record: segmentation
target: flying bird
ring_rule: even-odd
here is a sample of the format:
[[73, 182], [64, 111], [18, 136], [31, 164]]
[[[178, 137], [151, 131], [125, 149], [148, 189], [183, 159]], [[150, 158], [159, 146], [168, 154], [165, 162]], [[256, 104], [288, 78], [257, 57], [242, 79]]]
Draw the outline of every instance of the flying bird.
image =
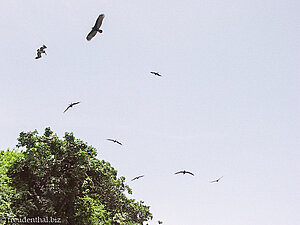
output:
[[104, 14], [100, 14], [96, 21], [95, 25], [94, 26], [90, 32], [87, 36], [86, 38], [89, 42], [97, 33], [97, 32], [101, 33], [104, 32], [100, 29], [99, 28], [101, 27], [103, 19], [104, 19]]
[[120, 145], [122, 145], [122, 143], [121, 143], [115, 139], [108, 139], [106, 140], [111, 141]]
[[63, 113], [65, 113], [67, 110], [75, 105], [79, 104], [81, 102], [77, 102], [69, 104], [69, 106], [65, 109]]
[[133, 181], [141, 178], [145, 176], [143, 175], [139, 175], [141, 176], [138, 176], [132, 179], [131, 181]]
[[42, 56], [42, 52], [43, 53], [47, 55], [45, 51], [45, 49], [48, 47], [44, 45], [38, 49], [37, 50], [37, 57], [36, 55], [35, 59], [38, 59], [42, 57], [41, 54]]
[[188, 171], [182, 170], [184, 171], [179, 171], [175, 173], [175, 175], [178, 174], [183, 173], [181, 174], [186, 174], [186, 173], [194, 176], [194, 174]]
[[152, 72], [154, 71], [150, 72], [150, 73], [155, 75], [158, 76], [163, 76], [157, 72]]
[[219, 178], [210, 182], [210, 183], [219, 182], [223, 177], [223, 176]]

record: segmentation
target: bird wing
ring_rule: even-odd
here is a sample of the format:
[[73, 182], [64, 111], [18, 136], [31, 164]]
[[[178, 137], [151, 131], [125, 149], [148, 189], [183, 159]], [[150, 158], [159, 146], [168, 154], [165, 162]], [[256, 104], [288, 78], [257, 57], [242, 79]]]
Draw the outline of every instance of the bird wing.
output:
[[187, 173], [194, 176], [195, 175], [191, 172], [187, 171], [185, 172]]
[[35, 59], [41, 58], [41, 53], [38, 49], [37, 54], [37, 55]]
[[115, 141], [112, 139], [106, 139], [109, 141]]
[[174, 174], [176, 174], [183, 173], [183, 171], [179, 171]]
[[104, 18], [104, 14], [100, 14], [98, 17], [94, 26], [95, 28], [99, 29], [102, 24], [102, 22]]
[[65, 113], [71, 106], [70, 104], [64, 111], [63, 113]]
[[219, 181], [224, 177], [222, 175], [221, 177], [216, 180]]
[[86, 39], [89, 41], [96, 35], [97, 31], [96, 30], [92, 30], [87, 36]]
[[122, 143], [118, 141], [115, 142], [118, 143], [120, 145], [122, 145]]
[[134, 178], [130, 180], [133, 181], [139, 178], [137, 177]]
[[74, 103], [70, 104], [73, 106], [79, 104], [81, 102], [76, 102]]
[[47, 48], [44, 44], [41, 48], [40, 46], [40, 51], [42, 51]]

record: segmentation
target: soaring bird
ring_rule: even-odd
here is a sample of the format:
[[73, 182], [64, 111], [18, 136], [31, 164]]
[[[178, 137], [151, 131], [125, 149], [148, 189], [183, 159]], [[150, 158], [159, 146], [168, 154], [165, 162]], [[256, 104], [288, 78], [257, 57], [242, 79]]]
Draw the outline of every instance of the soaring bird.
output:
[[130, 181], [133, 181], [141, 178], [145, 176], [144, 175], [140, 175], [140, 176], [135, 177]]
[[89, 42], [97, 33], [97, 32], [101, 33], [104, 32], [100, 29], [99, 29], [102, 24], [102, 22], [104, 18], [104, 14], [100, 14], [96, 21], [95, 25], [94, 26], [90, 32], [87, 36], [86, 38]]
[[75, 105], [79, 104], [81, 102], [77, 102], [69, 104], [69, 106], [65, 109], [63, 113], [65, 113], [67, 110]]
[[108, 139], [106, 140], [111, 141], [120, 145], [122, 145], [122, 143], [121, 143], [115, 139]]
[[163, 76], [157, 72], [152, 72], [154, 71], [150, 72], [150, 73], [155, 75], [158, 76]]
[[219, 178], [210, 182], [210, 183], [219, 182], [223, 177], [223, 176]]
[[43, 53], [47, 55], [45, 51], [45, 49], [48, 47], [44, 45], [38, 49], [37, 50], [37, 56], [34, 58], [37, 59], [41, 58], [41, 54]]
[[181, 174], [186, 174], [186, 173], [194, 176], [194, 174], [188, 171], [182, 170], [184, 171], [179, 171], [175, 173], [175, 175], [178, 174], [183, 173]]

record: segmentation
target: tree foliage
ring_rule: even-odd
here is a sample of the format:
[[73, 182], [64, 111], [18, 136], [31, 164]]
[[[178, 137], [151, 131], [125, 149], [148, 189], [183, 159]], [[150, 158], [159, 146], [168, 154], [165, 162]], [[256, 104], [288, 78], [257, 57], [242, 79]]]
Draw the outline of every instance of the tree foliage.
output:
[[0, 151], [0, 203], [0, 217], [5, 217], [3, 218], [9, 217], [13, 217], [15, 216], [12, 210], [11, 205], [12, 199], [17, 195], [17, 191], [11, 186], [11, 180], [7, 175], [8, 168], [9, 168], [19, 156], [20, 158], [22, 154], [14, 151], [6, 150], [8, 151]]
[[62, 224], [82, 225], [97, 224], [122, 224], [126, 225], [143, 224], [143, 222], [153, 218], [149, 210], [149, 206], [145, 206], [142, 201], [138, 202], [133, 199], [127, 198], [126, 194], [131, 194], [132, 190], [125, 183], [125, 177], [117, 177], [117, 171], [107, 162], [96, 158], [96, 149], [88, 145], [79, 139], [76, 139], [72, 133], [66, 133], [62, 140], [47, 127], [43, 136], [39, 136], [37, 131], [29, 132], [23, 132], [19, 135], [17, 148], [21, 149], [22, 154], [8, 170], [8, 174], [11, 179], [11, 186], [19, 193], [13, 198], [11, 207], [13, 213], [19, 217], [50, 217], [61, 218]]

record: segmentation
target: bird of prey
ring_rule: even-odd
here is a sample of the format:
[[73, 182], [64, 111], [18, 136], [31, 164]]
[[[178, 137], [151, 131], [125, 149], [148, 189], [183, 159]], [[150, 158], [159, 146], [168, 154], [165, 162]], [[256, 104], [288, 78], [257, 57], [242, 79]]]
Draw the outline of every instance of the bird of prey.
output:
[[223, 177], [223, 176], [219, 178], [210, 182], [210, 183], [219, 182]]
[[157, 72], [152, 72], [154, 71], [150, 72], [150, 73], [155, 75], [158, 76], [163, 76]]
[[182, 170], [184, 171], [179, 171], [175, 173], [175, 175], [178, 174], [183, 173], [181, 174], [186, 174], [186, 173], [194, 176], [194, 174], [188, 171]]
[[65, 113], [67, 110], [75, 105], [79, 104], [81, 102], [77, 102], [69, 104], [69, 106], [65, 109], [63, 113]]
[[133, 181], [141, 178], [145, 176], [143, 175], [139, 175], [141, 176], [138, 176], [132, 179], [131, 181]]
[[120, 145], [122, 145], [122, 143], [121, 143], [115, 139], [108, 139], [106, 140], [111, 141]]
[[101, 33], [104, 32], [100, 29], [99, 29], [102, 24], [102, 22], [104, 18], [104, 14], [100, 14], [96, 21], [95, 25], [94, 26], [90, 32], [87, 36], [86, 38], [89, 42], [97, 33], [97, 32]]
[[37, 59], [41, 58], [42, 53], [43, 53], [47, 55], [45, 51], [45, 49], [48, 47], [44, 45], [38, 49], [37, 50], [37, 56], [34, 58]]

